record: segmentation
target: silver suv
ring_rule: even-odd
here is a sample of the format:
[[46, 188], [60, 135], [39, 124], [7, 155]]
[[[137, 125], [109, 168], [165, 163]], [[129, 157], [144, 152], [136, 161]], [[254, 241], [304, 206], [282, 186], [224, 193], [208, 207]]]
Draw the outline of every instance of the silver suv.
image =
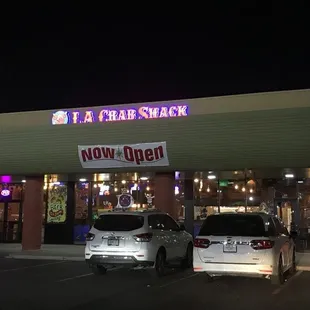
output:
[[123, 212], [111, 212], [100, 215], [86, 237], [85, 259], [92, 269], [94, 274], [105, 274], [107, 270], [110, 266], [119, 266], [138, 269], [143, 268], [150, 268], [158, 276], [163, 276], [165, 273], [165, 269], [170, 263], [178, 261], [184, 268], [188, 268], [192, 267], [192, 262], [193, 240], [191, 235], [185, 231], [184, 226], [179, 224], [171, 217], [167, 214], [159, 211], [149, 211]]

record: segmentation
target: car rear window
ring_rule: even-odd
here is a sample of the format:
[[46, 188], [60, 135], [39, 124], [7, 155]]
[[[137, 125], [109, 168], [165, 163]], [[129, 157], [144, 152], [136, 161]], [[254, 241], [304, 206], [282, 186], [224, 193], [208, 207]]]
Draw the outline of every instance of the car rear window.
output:
[[258, 237], [266, 235], [265, 226], [262, 217], [255, 215], [249, 215], [231, 214], [229, 215], [211, 215], [205, 220], [199, 233], [200, 236], [208, 236], [212, 235], [217, 236], [249, 236]]
[[130, 231], [138, 229], [144, 226], [144, 218], [143, 216], [131, 215], [115, 215], [109, 214], [111, 215], [102, 215], [95, 221], [94, 228], [95, 228], [100, 231]]

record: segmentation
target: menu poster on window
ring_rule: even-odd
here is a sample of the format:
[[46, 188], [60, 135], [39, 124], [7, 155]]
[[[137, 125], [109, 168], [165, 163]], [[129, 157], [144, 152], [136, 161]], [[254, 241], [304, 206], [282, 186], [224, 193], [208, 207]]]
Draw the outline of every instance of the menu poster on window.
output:
[[66, 221], [67, 193], [67, 187], [65, 186], [56, 186], [49, 190], [48, 197], [47, 219], [47, 223], [63, 223]]

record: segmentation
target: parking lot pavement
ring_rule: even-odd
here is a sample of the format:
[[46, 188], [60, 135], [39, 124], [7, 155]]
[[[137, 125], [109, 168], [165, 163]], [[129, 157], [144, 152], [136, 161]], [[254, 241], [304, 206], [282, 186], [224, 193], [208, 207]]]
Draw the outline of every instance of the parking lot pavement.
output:
[[231, 308], [259, 310], [274, 307], [284, 310], [294, 308], [310, 308], [310, 296], [308, 292], [308, 286], [310, 282], [310, 273], [299, 271], [281, 287], [274, 287], [267, 280], [257, 279], [227, 278], [217, 279], [212, 283], [208, 283], [205, 276], [194, 274], [190, 271], [173, 270], [165, 277], [161, 279], [153, 278], [148, 272], [140, 271], [136, 272], [117, 269], [112, 270], [103, 276], [93, 276], [86, 264], [82, 262], [0, 259], [0, 310], [7, 310], [21, 309], [26, 310], [43, 310], [56, 309], [71, 310], [100, 309], [105, 308], [109, 310], [140, 309], [157, 310], [161, 308], [176, 307], [180, 310], [195, 307], [207, 307], [211, 309], [224, 309]]

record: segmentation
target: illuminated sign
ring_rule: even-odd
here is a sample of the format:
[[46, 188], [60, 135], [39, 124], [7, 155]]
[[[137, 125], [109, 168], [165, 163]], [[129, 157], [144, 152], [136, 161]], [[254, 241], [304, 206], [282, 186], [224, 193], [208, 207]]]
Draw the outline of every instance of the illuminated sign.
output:
[[95, 108], [91, 110], [76, 111], [72, 110], [68, 111], [63, 110], [52, 113], [52, 125], [59, 125], [72, 124], [91, 123], [134, 120], [149, 119], [169, 118], [180, 117], [184, 117], [188, 116], [188, 105], [170, 105], [165, 106], [142, 106], [138, 109], [134, 108], [121, 109], [105, 108]]
[[1, 191], [1, 195], [5, 197], [9, 196], [10, 194], [10, 190], [6, 189], [4, 189]]

